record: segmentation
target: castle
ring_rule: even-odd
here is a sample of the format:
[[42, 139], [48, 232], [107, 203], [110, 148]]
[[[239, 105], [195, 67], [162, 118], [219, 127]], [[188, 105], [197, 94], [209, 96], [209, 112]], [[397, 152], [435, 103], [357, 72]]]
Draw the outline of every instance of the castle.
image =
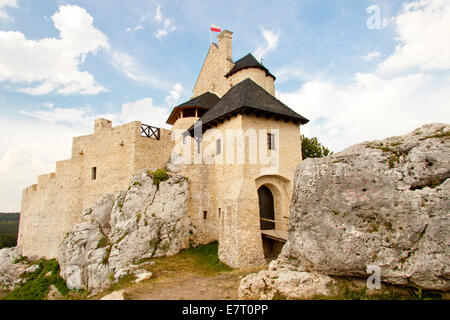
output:
[[150, 126], [137, 121], [115, 127], [107, 119], [96, 119], [94, 134], [73, 138], [72, 159], [56, 162], [56, 172], [39, 176], [36, 184], [26, 188], [23, 192], [18, 242], [24, 256], [57, 257], [59, 245], [73, 226], [81, 221], [83, 209], [90, 206], [107, 193], [115, 193], [127, 186], [131, 177], [140, 170], [148, 168], [154, 169], [168, 167], [187, 177], [190, 184], [190, 195], [188, 213], [195, 228], [193, 237], [196, 245], [219, 240], [219, 259], [234, 268], [264, 263], [265, 259], [278, 252], [286, 239], [290, 200], [292, 195], [294, 171], [301, 160], [301, 145], [300, 126], [309, 121], [275, 98], [275, 77], [250, 54], [234, 63], [232, 57], [232, 32], [226, 30], [218, 35], [218, 45], [212, 42], [194, 88], [192, 99], [174, 108], [166, 122], [173, 127], [169, 130]]

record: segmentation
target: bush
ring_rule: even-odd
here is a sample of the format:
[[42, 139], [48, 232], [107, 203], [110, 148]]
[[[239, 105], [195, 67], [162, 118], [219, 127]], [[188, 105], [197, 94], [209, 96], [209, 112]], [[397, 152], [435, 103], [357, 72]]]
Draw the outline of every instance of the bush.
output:
[[154, 171], [148, 170], [150, 171], [147, 171], [148, 176], [152, 178], [153, 180], [153, 184], [158, 186], [159, 187], [160, 182], [168, 180], [169, 176], [165, 170], [161, 169], [158, 169]]

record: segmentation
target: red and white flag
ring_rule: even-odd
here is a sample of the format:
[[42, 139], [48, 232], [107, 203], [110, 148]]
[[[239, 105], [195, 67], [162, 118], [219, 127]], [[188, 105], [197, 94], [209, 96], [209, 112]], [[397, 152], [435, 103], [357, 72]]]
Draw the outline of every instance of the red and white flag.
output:
[[215, 25], [211, 25], [211, 32], [221, 32], [221, 28]]

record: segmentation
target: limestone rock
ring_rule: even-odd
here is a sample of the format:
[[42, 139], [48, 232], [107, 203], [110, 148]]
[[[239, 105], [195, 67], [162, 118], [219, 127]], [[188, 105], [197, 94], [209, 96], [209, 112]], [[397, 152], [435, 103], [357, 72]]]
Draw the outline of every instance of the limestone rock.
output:
[[112, 293], [105, 296], [100, 299], [101, 300], [125, 300], [124, 295], [125, 290], [120, 290], [118, 291], [112, 292]]
[[152, 273], [142, 269], [141, 269], [134, 271], [135, 277], [136, 275], [136, 280], [133, 282], [137, 283], [141, 282], [145, 280], [147, 280], [151, 278], [153, 274]]
[[134, 269], [138, 268], [137, 263], [145, 259], [176, 254], [180, 250], [189, 246], [189, 239], [190, 221], [187, 215], [188, 183], [182, 176], [170, 174], [168, 180], [160, 182], [159, 186], [153, 184], [153, 181], [145, 169], [132, 178], [128, 189], [121, 190], [113, 200], [111, 194], [99, 201], [91, 208], [84, 211], [83, 222], [75, 226], [62, 243], [59, 253], [59, 260], [61, 267], [61, 277], [66, 279], [69, 288], [81, 288], [96, 291], [106, 288], [125, 275], [132, 273]]
[[290, 268], [288, 263], [279, 268], [275, 268], [271, 265], [269, 270], [264, 270], [256, 274], [252, 274], [242, 279], [238, 292], [239, 299], [252, 300], [294, 299], [310, 299], [318, 295], [330, 295], [334, 293], [334, 287], [335, 281], [330, 277], [321, 273], [304, 271], [292, 266]]
[[[0, 250], [0, 288], [5, 289], [11, 291], [16, 287], [22, 283], [22, 278], [21, 280], [20, 275], [28, 270], [30, 271], [30, 265], [25, 262], [19, 263], [14, 263], [21, 258], [21, 251], [20, 247], [14, 247], [12, 248], [5, 248]], [[35, 268], [33, 265], [31, 268]]]
[[[450, 125], [430, 124], [417, 129], [409, 134], [378, 141], [366, 142], [348, 148], [343, 151], [324, 158], [303, 160], [296, 170], [289, 228], [289, 237], [278, 260], [281, 265], [295, 262], [299, 271], [317, 272], [331, 276], [347, 276], [368, 278], [367, 267], [371, 265], [380, 267], [382, 281], [393, 284], [419, 286], [425, 289], [448, 291], [450, 287], [450, 250], [449, 246], [450, 232], [450, 179]], [[260, 281], [253, 277], [243, 281], [240, 291], [251, 290], [250, 284]], [[285, 271], [275, 271], [281, 279]], [[259, 278], [267, 279], [269, 275], [263, 274]], [[282, 286], [275, 283], [276, 289], [280, 290]]]

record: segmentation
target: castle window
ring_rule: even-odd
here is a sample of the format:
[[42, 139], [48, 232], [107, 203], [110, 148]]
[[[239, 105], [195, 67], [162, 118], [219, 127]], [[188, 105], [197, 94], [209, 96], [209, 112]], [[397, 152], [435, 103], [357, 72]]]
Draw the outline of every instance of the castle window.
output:
[[275, 150], [275, 136], [276, 135], [268, 133], [270, 134], [267, 134], [267, 138], [268, 148], [270, 150]]
[[92, 180], [96, 180], [97, 176], [97, 167], [92, 167], [91, 174], [91, 178]]
[[207, 211], [203, 211], [203, 219], [206, 220], [207, 218]]
[[216, 140], [216, 155], [220, 155], [221, 153], [221, 139], [217, 139], [219, 140]]
[[218, 208], [219, 219], [221, 216], [221, 208]]

